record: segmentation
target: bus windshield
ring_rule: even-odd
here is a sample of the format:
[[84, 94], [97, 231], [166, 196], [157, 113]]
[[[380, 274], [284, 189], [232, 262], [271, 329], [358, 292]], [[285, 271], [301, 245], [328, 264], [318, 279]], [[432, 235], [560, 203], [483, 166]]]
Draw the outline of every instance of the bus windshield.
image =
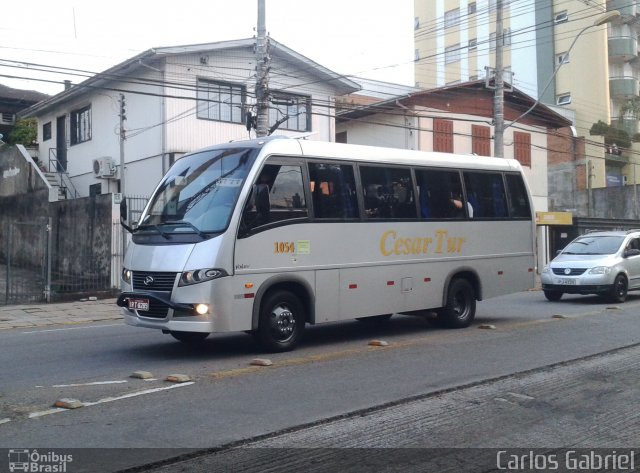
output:
[[151, 230], [165, 237], [171, 234], [195, 233], [204, 236], [209, 233], [219, 233], [224, 231], [227, 227], [238, 196], [257, 152], [253, 147], [210, 150], [186, 156], [176, 161], [160, 184], [138, 226], [137, 231]]

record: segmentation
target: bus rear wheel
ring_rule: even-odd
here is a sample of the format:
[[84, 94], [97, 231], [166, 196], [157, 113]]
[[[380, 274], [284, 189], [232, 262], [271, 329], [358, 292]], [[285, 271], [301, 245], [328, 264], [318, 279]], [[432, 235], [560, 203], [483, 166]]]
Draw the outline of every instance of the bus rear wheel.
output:
[[261, 307], [258, 328], [255, 334], [258, 341], [263, 348], [270, 352], [280, 352], [292, 350], [300, 342], [306, 321], [303, 305], [295, 294], [284, 290], [278, 290], [267, 296]]
[[472, 286], [466, 279], [456, 278], [451, 281], [448, 289], [445, 307], [439, 310], [437, 319], [439, 323], [450, 328], [463, 328], [467, 327], [471, 324], [475, 317], [476, 303], [475, 292]]

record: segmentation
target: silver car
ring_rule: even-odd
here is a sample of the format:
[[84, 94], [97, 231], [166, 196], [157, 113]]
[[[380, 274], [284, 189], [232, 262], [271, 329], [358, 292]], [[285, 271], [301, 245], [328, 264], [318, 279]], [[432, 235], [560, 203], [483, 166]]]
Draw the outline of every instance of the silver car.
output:
[[559, 301], [563, 294], [597, 294], [615, 302], [625, 302], [628, 290], [640, 289], [640, 230], [630, 230], [628, 231], [607, 231], [591, 232], [580, 236], [567, 245], [543, 270], [541, 274], [542, 289], [546, 298], [551, 301]]

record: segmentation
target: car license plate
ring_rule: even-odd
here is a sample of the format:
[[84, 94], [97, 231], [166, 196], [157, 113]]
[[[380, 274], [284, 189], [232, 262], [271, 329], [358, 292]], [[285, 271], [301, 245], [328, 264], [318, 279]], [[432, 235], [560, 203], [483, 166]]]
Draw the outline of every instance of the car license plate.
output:
[[130, 310], [147, 311], [149, 310], [149, 300], [147, 299], [129, 299], [128, 302], [128, 307]]
[[556, 281], [558, 285], [576, 285], [577, 280], [575, 279], [565, 278], [561, 278]]

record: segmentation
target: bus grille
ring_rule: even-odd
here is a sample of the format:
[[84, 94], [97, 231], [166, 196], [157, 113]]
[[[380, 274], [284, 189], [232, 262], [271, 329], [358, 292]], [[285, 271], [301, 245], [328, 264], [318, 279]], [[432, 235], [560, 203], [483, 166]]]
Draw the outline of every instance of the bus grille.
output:
[[133, 290], [160, 291], [171, 293], [176, 277], [176, 273], [172, 272], [143, 272], [133, 271]]
[[143, 317], [156, 318], [164, 319], [167, 316], [169, 307], [165, 304], [159, 301], [152, 299], [149, 302], [149, 311], [140, 311], [142, 310], [137, 311], [139, 315]]
[[553, 268], [553, 272], [555, 275], [566, 276], [577, 276], [583, 274], [586, 270], [587, 269], [579, 268], [570, 268], [570, 273], [568, 274], [565, 273], [565, 268]]

